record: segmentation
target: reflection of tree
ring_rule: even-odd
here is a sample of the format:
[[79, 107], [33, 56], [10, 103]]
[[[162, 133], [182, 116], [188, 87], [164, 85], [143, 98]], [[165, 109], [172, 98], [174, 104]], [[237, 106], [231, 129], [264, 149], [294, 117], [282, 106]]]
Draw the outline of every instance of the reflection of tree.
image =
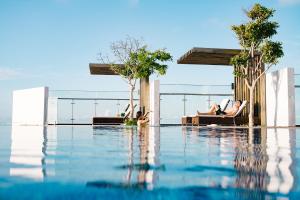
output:
[[[207, 137], [205, 141], [208, 145], [208, 160], [205, 162], [210, 162], [210, 157], [215, 156], [217, 147], [219, 160], [221, 165], [226, 165], [231, 162], [226, 155], [232, 156], [233, 153], [233, 166], [235, 169], [236, 174], [232, 187], [237, 188], [236, 193], [238, 199], [242, 198], [251, 199], [258, 199], [263, 198], [266, 192], [278, 192], [286, 194], [289, 193], [294, 186], [294, 180], [295, 172], [294, 168], [295, 163], [293, 157], [295, 157], [294, 153], [295, 147], [295, 129], [268, 129], [264, 128], [256, 129], [228, 129], [212, 128], [214, 129], [196, 128], [192, 127], [190, 132], [191, 134], [203, 137]], [[187, 132], [189, 130], [183, 130]], [[230, 149], [233, 148], [233, 152]]]
[[265, 189], [267, 185], [268, 181], [268, 176], [266, 170], [268, 159], [266, 152], [266, 131], [260, 131], [260, 129], [249, 129], [248, 134], [241, 137], [235, 137], [235, 153], [234, 166], [237, 171], [237, 175], [235, 183], [236, 187], [240, 188], [251, 189], [251, 192], [240, 191], [236, 192], [240, 199], [242, 197], [251, 198], [257, 198], [262, 195], [260, 191]]
[[[133, 128], [127, 128], [129, 129], [125, 129], [125, 131], [128, 136], [128, 164], [129, 166], [133, 166], [134, 162], [133, 161], [133, 156], [134, 152], [133, 147], [133, 141], [134, 143], [133, 139], [134, 133]], [[128, 170], [126, 178], [127, 184], [130, 184], [131, 180], [132, 172], [132, 167], [128, 167]]]
[[[149, 128], [147, 127], [142, 127], [139, 131], [139, 139], [140, 157], [140, 164], [143, 165], [148, 165], [148, 156], [149, 136]], [[139, 171], [138, 178], [138, 182], [146, 182], [146, 176], [148, 169], [142, 169]]]
[[216, 153], [215, 148], [218, 147], [219, 149], [220, 165], [228, 165], [230, 162], [227, 157], [227, 155], [231, 155], [229, 148], [233, 148], [234, 154], [233, 164], [236, 171], [236, 175], [233, 187], [244, 189], [247, 190], [237, 190], [237, 194], [238, 199], [241, 198], [254, 199], [261, 195], [260, 191], [266, 187], [268, 183], [268, 177], [266, 170], [268, 159], [266, 151], [266, 131], [260, 131], [260, 129], [238, 129], [218, 129], [215, 128], [211, 129], [205, 129], [199, 132], [201, 135], [201, 137], [206, 137], [209, 145], [208, 147], [212, 149], [212, 155], [210, 155], [210, 151], [208, 152], [211, 157]]
[[287, 194], [293, 187], [294, 181], [294, 175], [292, 171], [292, 166], [293, 162], [292, 155], [293, 157], [292, 150], [293, 150], [291, 141], [295, 140], [290, 138], [296, 136], [291, 129], [269, 129], [263, 128], [261, 129], [249, 129], [247, 140], [239, 139], [236, 145], [235, 167], [237, 170], [236, 186], [240, 188], [251, 189], [251, 191], [238, 193], [239, 197], [245, 197], [253, 199], [263, 197], [261, 191], [278, 192]]
[[[130, 128], [125, 131], [128, 136], [128, 163], [127, 167], [128, 171], [126, 177], [126, 186], [132, 186], [134, 185], [143, 188], [147, 187], [147, 189], [152, 189], [158, 177], [157, 169], [158, 170], [160, 169], [158, 156], [159, 152], [159, 128], [149, 127], [142, 127], [138, 129], [137, 137], [138, 135], [139, 159], [139, 163], [134, 163], [134, 152], [135, 154], [134, 145], [134, 141], [135, 129]], [[134, 175], [135, 169], [137, 172], [137, 182], [135, 185], [131, 182]]]

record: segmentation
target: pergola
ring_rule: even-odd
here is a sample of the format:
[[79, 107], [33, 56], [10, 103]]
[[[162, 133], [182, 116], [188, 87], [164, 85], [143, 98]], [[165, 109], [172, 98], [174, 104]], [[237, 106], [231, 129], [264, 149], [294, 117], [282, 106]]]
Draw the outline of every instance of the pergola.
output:
[[[111, 69], [110, 65], [108, 64], [101, 64], [91, 63], [89, 64], [90, 74], [93, 75], [119, 75], [117, 74], [112, 70]], [[121, 64], [119, 64], [119, 66], [124, 66]]]
[[[187, 52], [177, 60], [177, 64], [184, 64], [207, 65], [224, 65], [226, 66], [231, 65], [230, 60], [233, 56], [237, 55], [240, 51], [239, 49], [231, 49], [209, 48], [197, 48], [195, 47]], [[254, 112], [256, 124], [264, 126], [266, 123], [266, 111], [265, 86], [266, 88], [265, 76], [262, 76], [260, 80], [256, 85], [255, 102], [255, 112]], [[247, 87], [242, 77], [234, 77], [234, 96], [235, 100], [247, 100], [249, 103], [249, 92]], [[248, 122], [248, 112], [249, 106], [242, 114], [242, 118], [245, 124]]]
[[[140, 110], [144, 113], [148, 112], [150, 104], [149, 103], [149, 78], [143, 78], [145, 79], [140, 79], [140, 99]], [[91, 63], [89, 64], [90, 74], [93, 75], [118, 75], [111, 69], [110, 64], [105, 64]], [[122, 66], [124, 65], [120, 64], [118, 65]]]
[[178, 59], [177, 63], [180, 64], [184, 64], [213, 65], [230, 65], [230, 60], [233, 56], [237, 55], [240, 51], [239, 49], [227, 49], [207, 48], [193, 48], [190, 50]]

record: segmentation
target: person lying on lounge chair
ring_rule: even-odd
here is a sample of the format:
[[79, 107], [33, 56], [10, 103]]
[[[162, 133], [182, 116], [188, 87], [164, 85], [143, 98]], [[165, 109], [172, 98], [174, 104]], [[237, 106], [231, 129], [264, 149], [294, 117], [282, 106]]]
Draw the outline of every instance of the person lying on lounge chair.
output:
[[136, 114], [137, 124], [138, 126], [142, 126], [146, 125], [149, 121], [148, 117], [147, 116], [149, 112], [148, 112], [144, 115], [143, 116], [141, 111], [138, 111]]
[[221, 110], [220, 105], [214, 104], [213, 104], [208, 112], [202, 113], [198, 111], [197, 110], [197, 115], [219, 115], [234, 116], [238, 111], [242, 103], [242, 101], [240, 100], [236, 101], [235, 101], [233, 106], [232, 108], [228, 108], [224, 111]]

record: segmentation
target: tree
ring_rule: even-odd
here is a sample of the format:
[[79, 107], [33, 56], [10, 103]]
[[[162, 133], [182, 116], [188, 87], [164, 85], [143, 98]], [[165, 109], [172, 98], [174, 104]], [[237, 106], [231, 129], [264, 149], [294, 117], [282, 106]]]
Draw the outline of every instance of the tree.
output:
[[276, 42], [271, 40], [273, 36], [277, 34], [277, 30], [279, 26], [278, 22], [270, 21], [270, 18], [274, 15], [275, 10], [267, 8], [259, 4], [255, 4], [251, 9], [245, 12], [249, 20], [248, 22], [240, 25], [233, 25], [232, 29], [235, 33], [238, 39], [241, 46], [241, 51], [237, 56], [232, 57], [231, 62], [235, 69], [234, 71], [234, 75], [243, 78], [248, 89], [249, 89], [250, 98], [249, 105], [250, 103], [249, 116], [249, 127], [254, 127], [254, 101], [255, 87], [257, 83], [264, 74], [273, 66], [278, 63], [279, 58], [284, 55], [281, 42]]
[[168, 67], [164, 62], [171, 61], [172, 57], [165, 49], [161, 49], [153, 51], [148, 50], [147, 46], [141, 43], [141, 41], [134, 38], [128, 36], [125, 40], [121, 41], [113, 42], [111, 45], [111, 50], [113, 55], [115, 59], [114, 61], [109, 61], [112, 70], [123, 78], [129, 86], [130, 96], [129, 94], [130, 103], [129, 101], [130, 109], [130, 119], [132, 122], [134, 115], [134, 107], [133, 96], [136, 85], [136, 81], [142, 78], [146, 78], [155, 73], [159, 75], [165, 75]]

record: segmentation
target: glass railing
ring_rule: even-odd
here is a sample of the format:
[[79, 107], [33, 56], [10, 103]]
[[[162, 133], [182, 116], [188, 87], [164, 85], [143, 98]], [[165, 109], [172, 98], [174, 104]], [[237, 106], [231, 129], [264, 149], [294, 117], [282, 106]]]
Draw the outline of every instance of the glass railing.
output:
[[233, 99], [233, 91], [231, 85], [206, 85], [184, 84], [161, 84], [161, 120], [161, 124], [181, 124], [181, 117], [187, 115], [195, 115], [198, 110], [204, 112], [208, 110], [213, 103], [217, 103], [218, 104], [225, 98]]
[[[128, 96], [128, 91], [96, 91], [74, 90], [50, 90], [50, 98], [56, 97], [57, 101], [57, 120], [55, 120], [55, 124], [89, 124], [92, 122], [92, 118], [96, 116], [119, 116], [123, 113], [127, 106], [129, 101]], [[212, 103], [219, 103], [224, 98], [228, 98], [232, 99], [233, 95], [231, 88], [231, 85], [202, 85], [180, 84], [161, 84], [161, 124], [181, 124], [180, 120], [183, 115], [190, 115], [195, 114], [197, 110], [206, 111]], [[139, 107], [139, 92], [137, 91], [134, 95], [135, 100], [134, 101], [137, 106], [135, 110], [136, 112]], [[51, 108], [48, 109], [52, 112]]]
[[[104, 116], [108, 117], [115, 116], [120, 116], [125, 110], [129, 102], [128, 91], [95, 91], [73, 90], [50, 90], [50, 98], [57, 97], [57, 119], [56, 124], [92, 124], [92, 118], [96, 116]], [[134, 94], [134, 102], [138, 109], [138, 94], [136, 91]]]
[[[50, 90], [50, 97], [58, 97], [57, 108], [57, 124], [90, 124], [94, 116], [118, 116], [124, 111], [127, 106], [129, 101], [128, 96], [128, 91], [100, 91], [66, 90]], [[214, 103], [220, 103], [225, 98], [233, 99], [233, 92], [231, 84], [225, 85], [205, 85], [183, 84], [160, 84], [161, 102], [161, 124], [181, 124], [181, 116], [196, 114], [196, 110], [205, 111]], [[296, 102], [300, 102], [300, 74], [295, 74], [295, 82]], [[296, 103], [296, 124], [300, 125], [300, 105]], [[139, 93], [137, 90], [134, 95], [135, 103], [137, 106], [135, 112], [139, 107]]]

